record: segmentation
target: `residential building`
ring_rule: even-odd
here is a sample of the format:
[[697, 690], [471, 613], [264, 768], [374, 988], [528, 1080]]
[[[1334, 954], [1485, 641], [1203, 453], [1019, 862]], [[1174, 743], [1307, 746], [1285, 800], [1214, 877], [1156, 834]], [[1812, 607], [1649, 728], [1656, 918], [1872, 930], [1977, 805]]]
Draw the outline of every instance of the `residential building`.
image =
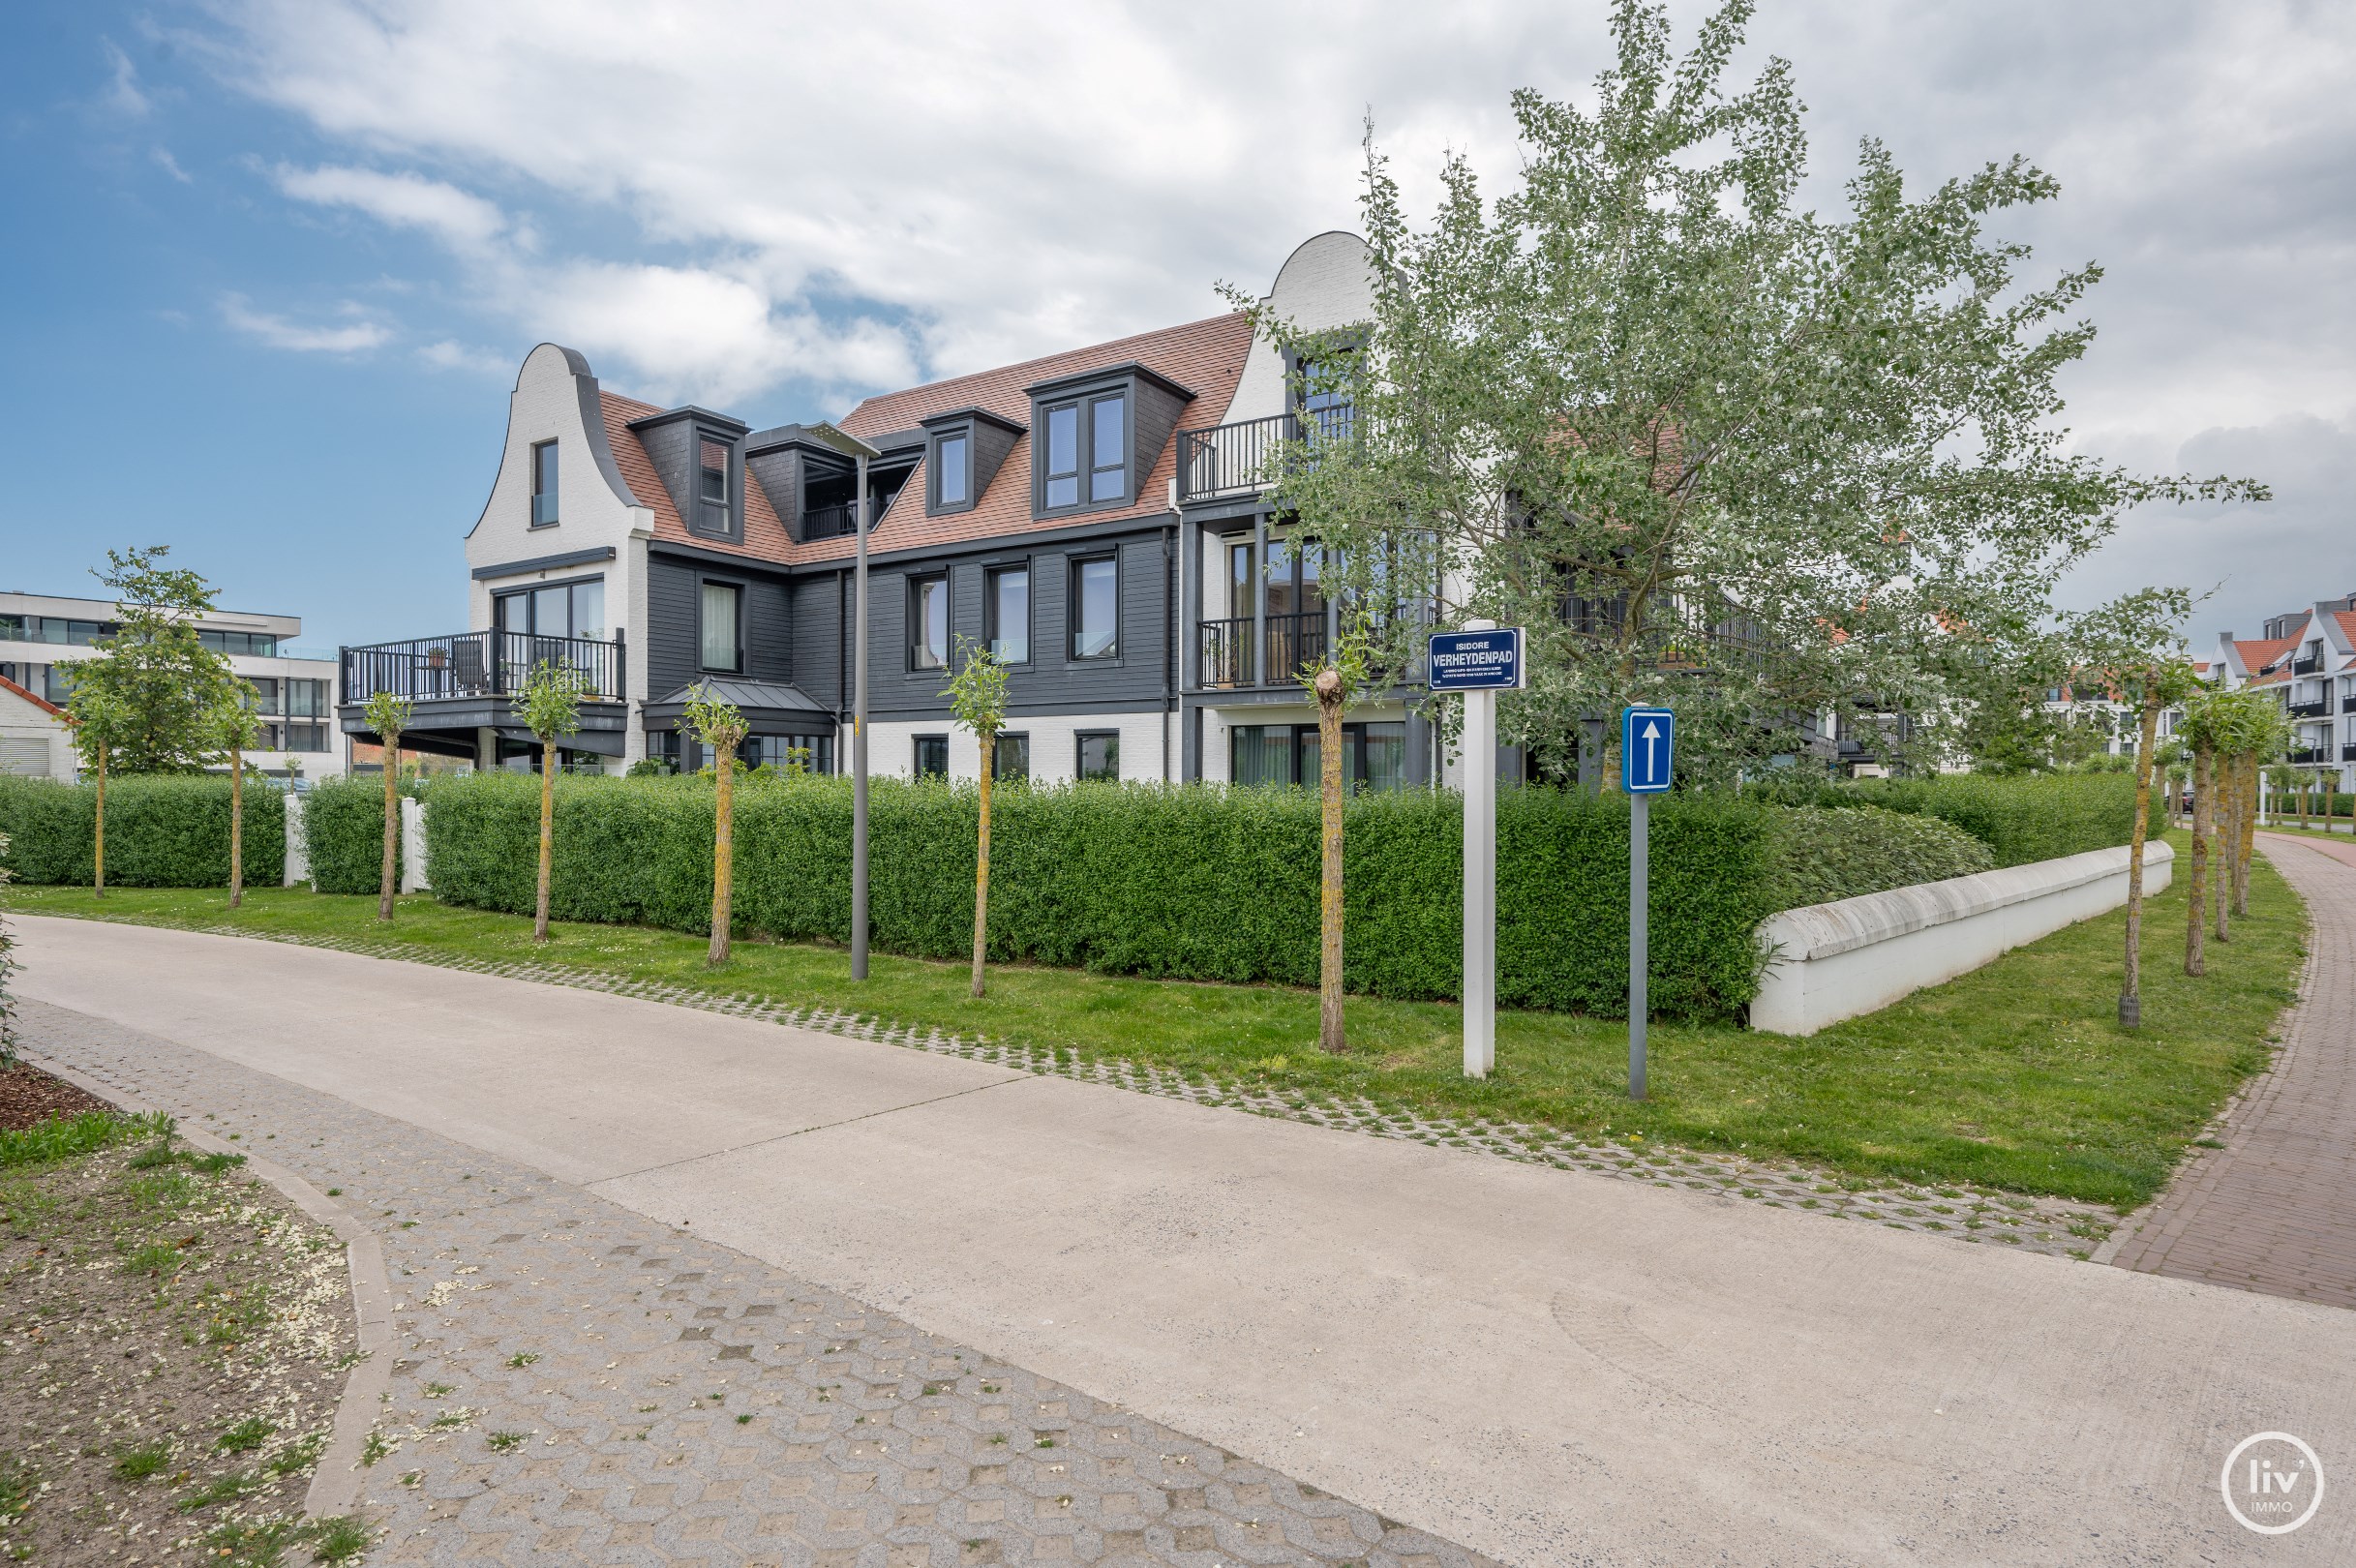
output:
[[[42, 773], [71, 779], [76, 766], [61, 712], [71, 694], [74, 663], [94, 655], [98, 642], [115, 631], [113, 601], [0, 591], [0, 679], [13, 689], [0, 691], [0, 771]], [[346, 750], [335, 731], [336, 661], [294, 647], [303, 625], [298, 617], [222, 610], [197, 622], [203, 643], [226, 655], [232, 670], [256, 689], [264, 744], [248, 759], [270, 777], [315, 779], [344, 772]]]
[[[837, 423], [882, 454], [869, 464], [869, 757], [877, 774], [975, 776], [981, 762], [974, 737], [953, 724], [943, 690], [963, 646], [984, 643], [1010, 666], [1010, 709], [996, 769], [1041, 780], [1314, 779], [1315, 717], [1293, 674], [1327, 646], [1334, 620], [1315, 551], [1297, 540], [1255, 482], [1262, 454], [1304, 417], [1345, 423], [1347, 408], [1297, 406], [1297, 370], [1234, 313], [863, 400]], [[580, 352], [542, 344], [519, 371], [500, 467], [465, 547], [471, 579], [470, 630], [342, 650], [345, 733], [369, 740], [362, 702], [381, 689], [412, 700], [408, 744], [486, 766], [530, 767], [534, 748], [514, 706], [521, 680], [544, 660], [572, 665], [589, 687], [565, 763], [615, 769], [652, 755], [691, 769], [709, 761], [678, 727], [686, 701], [707, 681], [748, 718], [747, 762], [800, 758], [823, 772], [842, 768], [852, 701], [856, 468], [817, 429], [763, 428], [699, 406], [662, 407], [604, 390]], [[1330, 233], [1301, 245], [1275, 280], [1277, 313], [1310, 328], [1345, 327], [1371, 313], [1365, 246], [1354, 235]], [[1375, 694], [1350, 716], [1348, 769], [1366, 786], [1396, 787], [1433, 777], [1433, 738], [1395, 692]]]
[[2356, 592], [2267, 619], [2260, 639], [2243, 640], [2226, 631], [2220, 639], [2218, 662], [2223, 686], [2265, 689], [2277, 693], [2295, 730], [2288, 763], [2328, 773], [2341, 790], [2356, 788]]

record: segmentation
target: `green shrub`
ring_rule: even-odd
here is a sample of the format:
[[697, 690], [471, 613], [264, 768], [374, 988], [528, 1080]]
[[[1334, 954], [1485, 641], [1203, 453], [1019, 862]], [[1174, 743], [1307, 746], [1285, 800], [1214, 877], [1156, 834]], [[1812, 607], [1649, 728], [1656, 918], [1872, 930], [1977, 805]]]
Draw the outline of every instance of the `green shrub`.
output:
[[[106, 881], [109, 886], [176, 888], [227, 886], [231, 783], [226, 775], [136, 775], [108, 780], [106, 822]], [[85, 884], [93, 879], [96, 786], [28, 778], [0, 778], [0, 829], [11, 840], [9, 867], [21, 882], [56, 885]], [[284, 796], [276, 788], [248, 779], [243, 794], [242, 869], [247, 886], [271, 886], [282, 881], [284, 865]]]
[[[321, 893], [375, 894], [380, 890], [383, 815], [383, 782], [380, 774], [325, 780], [304, 794], [302, 811], [302, 829], [312, 884]], [[396, 878], [401, 874], [404, 853], [396, 836]]]
[[[995, 805], [991, 957], [1167, 978], [1314, 984], [1317, 959], [1318, 802], [1308, 791], [1095, 784], [1006, 791]], [[1615, 1013], [1625, 1010], [1628, 813], [1624, 801], [1534, 789], [1502, 792], [1498, 809], [1498, 997], [1508, 1005]], [[1769, 808], [1722, 794], [1656, 801], [1652, 823], [1652, 996], [1666, 1012], [1722, 1015], [1749, 999], [1757, 972], [1754, 928], [1770, 909], [1774, 840]], [[1461, 987], [1461, 803], [1454, 794], [1416, 791], [1355, 797], [1347, 806], [1345, 978], [1354, 990], [1406, 998], [1454, 998]], [[552, 910], [558, 918], [703, 930], [710, 915], [712, 792], [709, 779], [558, 779]], [[840, 777], [750, 778], [740, 783], [737, 811], [736, 914], [745, 931], [786, 938], [849, 939], [850, 785]], [[949, 959], [970, 951], [977, 797], [972, 785], [876, 780], [870, 809], [871, 940], [878, 950]], [[537, 781], [488, 772], [436, 783], [428, 796], [429, 880], [444, 902], [522, 913], [533, 907]]]
[[1861, 806], [1937, 817], [1954, 825], [1988, 846], [1998, 866], [2012, 866], [2128, 843], [2131, 835], [2134, 789], [2132, 774], [2096, 773], [2004, 775], [1975, 773], [1903, 779], [1804, 784], [1782, 779], [1752, 793], [1780, 803], [1835, 809]]
[[1778, 861], [1772, 900], [1777, 908], [1795, 908], [1990, 870], [1996, 862], [1988, 846], [1950, 823], [1923, 814], [1905, 814], [1876, 807], [1797, 807], [1778, 813]]

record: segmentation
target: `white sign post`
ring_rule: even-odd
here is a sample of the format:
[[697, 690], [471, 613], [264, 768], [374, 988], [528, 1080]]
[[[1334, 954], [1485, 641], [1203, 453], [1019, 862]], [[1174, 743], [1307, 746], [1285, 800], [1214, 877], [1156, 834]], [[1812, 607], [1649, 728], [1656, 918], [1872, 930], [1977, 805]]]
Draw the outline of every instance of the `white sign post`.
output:
[[1631, 707], [1622, 712], [1621, 785], [1630, 798], [1629, 1052], [1629, 1098], [1646, 1099], [1648, 995], [1648, 795], [1669, 791], [1674, 777], [1675, 715], [1667, 709]]
[[1462, 691], [1465, 705], [1461, 751], [1464, 761], [1464, 917], [1462, 999], [1465, 1076], [1485, 1078], [1495, 1067], [1495, 923], [1496, 691], [1526, 685], [1522, 628], [1498, 628], [1488, 620], [1473, 620], [1463, 633], [1434, 633], [1430, 640], [1429, 684], [1434, 691]]

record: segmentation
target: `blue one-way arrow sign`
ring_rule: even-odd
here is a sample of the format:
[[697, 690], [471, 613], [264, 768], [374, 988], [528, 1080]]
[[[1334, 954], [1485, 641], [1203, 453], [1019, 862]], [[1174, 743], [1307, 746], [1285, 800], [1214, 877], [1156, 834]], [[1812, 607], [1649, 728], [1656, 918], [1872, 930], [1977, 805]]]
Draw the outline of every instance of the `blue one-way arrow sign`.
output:
[[1663, 793], [1671, 789], [1674, 770], [1675, 718], [1673, 710], [1661, 708], [1630, 707], [1622, 710], [1621, 775], [1623, 789], [1630, 794]]

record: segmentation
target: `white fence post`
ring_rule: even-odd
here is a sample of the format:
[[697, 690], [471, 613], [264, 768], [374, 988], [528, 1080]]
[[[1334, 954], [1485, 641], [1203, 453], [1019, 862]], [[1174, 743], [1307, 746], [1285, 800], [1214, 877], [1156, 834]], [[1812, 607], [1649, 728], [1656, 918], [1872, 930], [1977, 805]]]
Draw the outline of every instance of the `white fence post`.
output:
[[303, 814], [304, 797], [290, 791], [285, 795], [285, 849], [282, 886], [291, 888], [307, 882], [310, 875]]
[[407, 893], [430, 890], [427, 874], [427, 837], [423, 802], [404, 796], [401, 799], [403, 867], [400, 880], [400, 892]]

